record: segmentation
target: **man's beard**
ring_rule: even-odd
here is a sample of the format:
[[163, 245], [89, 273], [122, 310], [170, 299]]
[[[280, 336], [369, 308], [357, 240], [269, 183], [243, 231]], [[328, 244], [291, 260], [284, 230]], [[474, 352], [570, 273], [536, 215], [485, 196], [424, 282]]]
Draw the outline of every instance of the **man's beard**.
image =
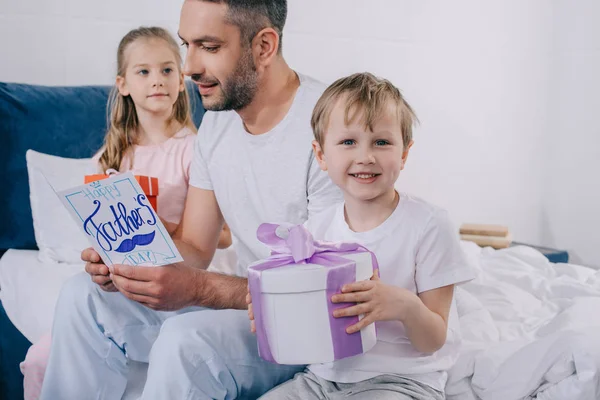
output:
[[258, 85], [258, 80], [256, 67], [249, 48], [241, 57], [234, 71], [231, 75], [225, 82], [221, 84], [222, 93], [222, 97], [219, 101], [212, 104], [203, 104], [206, 109], [212, 111], [218, 111], [239, 110], [244, 108], [251, 103], [257, 91]]

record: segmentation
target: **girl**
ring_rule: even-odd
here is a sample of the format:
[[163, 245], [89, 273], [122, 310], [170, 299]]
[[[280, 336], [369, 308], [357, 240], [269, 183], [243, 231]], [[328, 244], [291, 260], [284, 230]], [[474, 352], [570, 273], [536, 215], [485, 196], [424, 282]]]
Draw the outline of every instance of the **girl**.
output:
[[[110, 122], [103, 147], [94, 158], [102, 172], [112, 169], [122, 172], [131, 171], [135, 174], [158, 177], [159, 189], [157, 212], [170, 234], [174, 233], [181, 219], [188, 187], [189, 169], [193, 153], [195, 130], [191, 117], [188, 97], [181, 68], [182, 61], [178, 45], [167, 30], [156, 27], [142, 27], [125, 34], [118, 47], [116, 84], [109, 97]], [[21, 367], [24, 377], [25, 400], [38, 399], [41, 389], [50, 347], [50, 335], [46, 335], [37, 343], [30, 348]], [[227, 248], [231, 243], [231, 234], [226, 226], [222, 231], [218, 248]]]

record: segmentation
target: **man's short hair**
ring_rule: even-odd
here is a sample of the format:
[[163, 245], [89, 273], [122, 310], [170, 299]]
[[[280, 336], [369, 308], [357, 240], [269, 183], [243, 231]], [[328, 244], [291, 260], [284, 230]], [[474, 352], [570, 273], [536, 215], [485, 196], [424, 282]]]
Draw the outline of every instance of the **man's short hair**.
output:
[[345, 104], [345, 124], [349, 125], [357, 116], [362, 115], [364, 127], [372, 131], [375, 123], [388, 109], [390, 102], [396, 106], [398, 122], [401, 130], [404, 147], [408, 146], [412, 139], [412, 125], [417, 122], [417, 118], [410, 105], [406, 102], [399, 89], [388, 80], [379, 78], [370, 73], [364, 73], [357, 73], [337, 80], [326, 89], [316, 104], [311, 119], [311, 124], [315, 138], [319, 144], [323, 147], [325, 132], [328, 128], [331, 111], [338, 101], [343, 100]]
[[256, 35], [261, 30], [267, 27], [273, 28], [279, 34], [279, 44], [278, 53], [281, 53], [282, 47], [282, 35], [287, 16], [287, 0], [200, 0], [208, 2], [228, 5], [227, 22], [238, 27], [240, 30], [243, 44], [249, 44]]

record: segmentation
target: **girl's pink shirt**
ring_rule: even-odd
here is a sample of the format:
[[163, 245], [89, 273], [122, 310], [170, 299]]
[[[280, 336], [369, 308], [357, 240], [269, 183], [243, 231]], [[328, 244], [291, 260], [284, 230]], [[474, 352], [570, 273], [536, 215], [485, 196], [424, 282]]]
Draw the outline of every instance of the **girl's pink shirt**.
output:
[[175, 224], [179, 224], [182, 217], [189, 181], [189, 172], [194, 150], [194, 143], [196, 135], [187, 126], [161, 144], [143, 146], [135, 145], [133, 149], [133, 165], [130, 170], [130, 156], [126, 154], [121, 164], [121, 172], [131, 171], [136, 175], [145, 175], [158, 178], [159, 186], [159, 192], [157, 202], [158, 214], [162, 219]]

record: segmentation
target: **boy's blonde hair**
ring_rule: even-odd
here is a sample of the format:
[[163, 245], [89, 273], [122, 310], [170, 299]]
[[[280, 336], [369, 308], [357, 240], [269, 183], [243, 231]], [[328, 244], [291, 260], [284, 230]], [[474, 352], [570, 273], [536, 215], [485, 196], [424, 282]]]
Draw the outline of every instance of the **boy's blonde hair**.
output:
[[[137, 141], [137, 134], [139, 127], [139, 122], [134, 103], [131, 96], [124, 96], [120, 94], [116, 85], [110, 92], [107, 109], [109, 126], [105, 137], [105, 141], [99, 163], [103, 171], [110, 169], [120, 170], [123, 159]], [[165, 41], [175, 56], [179, 73], [181, 73], [182, 59], [178, 45], [168, 31], [159, 27], [140, 27], [129, 32], [121, 39], [117, 52], [117, 76], [125, 77], [127, 66], [125, 52], [130, 45], [140, 39], [159, 39]], [[182, 127], [186, 126], [195, 131], [195, 127], [191, 118], [188, 94], [184, 84], [184, 91], [179, 93], [178, 97], [173, 107], [169, 122], [174, 120], [180, 123]], [[129, 157], [132, 165], [134, 157]]]
[[362, 115], [364, 127], [372, 132], [374, 123], [387, 111], [387, 107], [390, 102], [396, 105], [398, 121], [400, 125], [404, 147], [408, 146], [412, 140], [412, 125], [418, 121], [416, 115], [399, 90], [388, 80], [379, 78], [370, 73], [365, 72], [351, 75], [337, 80], [326, 89], [316, 104], [312, 114], [311, 123], [315, 138], [323, 149], [324, 136], [327, 129], [331, 112], [336, 103], [342, 99], [345, 103], [345, 124], [349, 125], [358, 115]]

